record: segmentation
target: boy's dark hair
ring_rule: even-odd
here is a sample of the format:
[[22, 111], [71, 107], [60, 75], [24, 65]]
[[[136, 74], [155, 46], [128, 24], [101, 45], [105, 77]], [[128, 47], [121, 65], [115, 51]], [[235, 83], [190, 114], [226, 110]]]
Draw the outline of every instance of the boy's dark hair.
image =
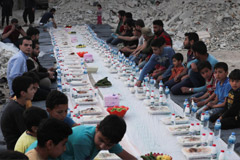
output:
[[195, 42], [192, 47], [193, 52], [197, 52], [202, 55], [206, 55], [207, 53], [207, 48], [204, 42], [202, 41], [197, 41], [199, 42]]
[[127, 19], [132, 19], [132, 13], [130, 12], [125, 12], [125, 13], [124, 17], [125, 15]]
[[143, 28], [144, 27], [145, 27], [144, 21], [142, 19], [138, 19], [135, 23], [135, 26], [139, 26]]
[[164, 25], [162, 21], [163, 20], [154, 20], [153, 23], [153, 25], [157, 25], [163, 27]]
[[33, 40], [32, 47], [34, 50], [36, 47], [36, 45], [39, 45], [39, 41], [37, 40]]
[[212, 70], [212, 67], [209, 61], [200, 61], [197, 66], [198, 67], [198, 71], [201, 72], [201, 70], [203, 70], [205, 68], [209, 68], [207, 69]]
[[219, 62], [215, 64], [214, 69], [214, 70], [217, 69], [221, 68], [222, 69], [226, 72], [228, 72], [228, 65], [224, 62]]
[[29, 27], [27, 31], [27, 36], [32, 37], [30, 36], [36, 35], [40, 33], [38, 29], [34, 27]]
[[33, 106], [24, 111], [23, 116], [24, 122], [28, 131], [32, 132], [32, 128], [33, 126], [37, 126], [38, 127], [40, 123], [43, 119], [48, 118], [48, 115], [46, 111], [38, 107], [35, 107]]
[[163, 37], [159, 37], [159, 38], [153, 40], [151, 44], [151, 47], [156, 47], [160, 48], [161, 47], [165, 44], [165, 39]]
[[125, 14], [125, 11], [123, 10], [119, 10], [118, 13], [122, 18]]
[[68, 104], [68, 100], [67, 96], [63, 93], [57, 90], [53, 90], [55, 91], [51, 91], [47, 97], [46, 102], [46, 107], [52, 110], [53, 109], [57, 106], [56, 105], [64, 104]]
[[31, 40], [32, 42], [31, 37], [27, 36], [25, 36], [19, 39], [19, 45], [22, 45], [24, 40]]
[[124, 25], [127, 25], [132, 28], [133, 26], [134, 28], [134, 24], [132, 19], [126, 19], [124, 23]]
[[119, 142], [123, 137], [126, 131], [126, 124], [124, 120], [120, 117], [116, 115], [108, 115], [101, 121], [98, 127], [98, 129], [102, 134], [105, 137], [109, 139], [111, 143], [115, 144]]
[[18, 19], [14, 18], [11, 19], [11, 24], [16, 23], [18, 23]]
[[229, 75], [229, 79], [234, 80], [240, 80], [240, 69], [235, 69], [232, 71], [231, 72]]
[[39, 84], [40, 83], [40, 79], [38, 75], [36, 73], [32, 72], [26, 72], [22, 75], [24, 76], [32, 78], [32, 80], [33, 84], [38, 83]]
[[57, 9], [54, 8], [50, 9], [50, 12], [56, 12], [56, 10]]
[[97, 8], [98, 7], [102, 8], [101, 4], [97, 4]]
[[29, 158], [24, 154], [20, 152], [16, 151], [7, 150], [5, 151], [1, 151], [0, 154], [0, 160], [29, 160]]
[[186, 35], [184, 36], [188, 37], [189, 42], [190, 41], [193, 40], [194, 42], [194, 43], [198, 41], [199, 41], [199, 37], [197, 33], [195, 32], [189, 32], [184, 34]]
[[172, 58], [173, 60], [173, 58], [177, 60], [178, 61], [184, 62], [183, 61], [183, 55], [181, 53], [177, 53], [173, 55]]
[[21, 76], [17, 77], [13, 80], [12, 85], [12, 89], [17, 98], [20, 98], [21, 96], [21, 91], [27, 92], [27, 91], [31, 84], [33, 84], [33, 82], [32, 78], [24, 76]]
[[46, 142], [50, 140], [52, 140], [55, 145], [56, 145], [60, 142], [66, 138], [68, 138], [68, 136], [72, 134], [72, 129], [64, 122], [60, 120], [54, 118], [50, 118], [42, 121], [38, 128], [37, 133], [38, 146], [42, 148], [45, 147]]

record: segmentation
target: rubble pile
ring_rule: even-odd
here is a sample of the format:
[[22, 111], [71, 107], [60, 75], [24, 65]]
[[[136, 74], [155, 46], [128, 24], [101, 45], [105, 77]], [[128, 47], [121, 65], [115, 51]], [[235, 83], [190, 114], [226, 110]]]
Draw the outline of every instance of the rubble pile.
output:
[[147, 26], [152, 27], [152, 21], [156, 19], [161, 19], [164, 23], [165, 30], [171, 33], [174, 41], [180, 40], [182, 41], [185, 32], [196, 31], [208, 31], [211, 37], [207, 39], [203, 39], [207, 43], [210, 50], [215, 50], [219, 49], [224, 50], [236, 50], [240, 48], [239, 41], [240, 43], [240, 1], [236, 0], [194, 0], [160, 0], [160, 5], [156, 6], [153, 0], [134, 0], [130, 1], [122, 0], [113, 1], [107, 0], [70, 0], [62, 0], [60, 4], [59, 0], [56, 15], [57, 22], [63, 25], [69, 24], [73, 25], [87, 23], [96, 23], [97, 19], [96, 12], [97, 11], [96, 2], [98, 2], [102, 5], [103, 11], [103, 23], [107, 23], [116, 28], [118, 18], [117, 15], [118, 10], [124, 10], [132, 13], [134, 19], [143, 19]]

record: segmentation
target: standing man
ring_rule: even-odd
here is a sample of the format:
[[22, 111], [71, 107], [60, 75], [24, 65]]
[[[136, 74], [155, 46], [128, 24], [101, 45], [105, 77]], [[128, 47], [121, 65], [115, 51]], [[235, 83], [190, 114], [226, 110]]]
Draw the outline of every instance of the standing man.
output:
[[26, 24], [23, 26], [28, 26], [27, 21], [27, 17], [28, 17], [30, 25], [32, 25], [34, 23], [35, 15], [35, 10], [36, 4], [35, 0], [25, 0], [25, 9], [23, 13], [23, 19], [25, 23]]
[[9, 61], [8, 60], [7, 72], [7, 76], [8, 84], [10, 91], [10, 95], [13, 96], [14, 92], [13, 94], [12, 86], [12, 82], [14, 78], [22, 75], [23, 73], [28, 71], [26, 62], [29, 56], [31, 55], [32, 51], [32, 41], [30, 37], [23, 37], [22, 39], [21, 37], [19, 44], [20, 42], [19, 48], [20, 46], [20, 50], [18, 53], [11, 57]]
[[2, 8], [2, 27], [1, 25], [2, 29], [4, 27], [5, 17], [6, 19], [6, 24], [9, 25], [9, 16], [12, 16], [12, 12], [13, 4], [14, 4], [13, 0], [0, 0], [0, 5]]

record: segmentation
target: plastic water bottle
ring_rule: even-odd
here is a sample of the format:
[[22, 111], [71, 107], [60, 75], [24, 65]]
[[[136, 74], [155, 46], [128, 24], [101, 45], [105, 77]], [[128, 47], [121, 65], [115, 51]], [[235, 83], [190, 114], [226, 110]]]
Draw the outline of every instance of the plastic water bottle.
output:
[[215, 122], [214, 131], [214, 135], [216, 139], [220, 138], [221, 132], [221, 123], [219, 119], [218, 119], [216, 123]]
[[200, 135], [201, 131], [200, 123], [196, 123], [195, 130], [196, 135]]
[[185, 99], [184, 103], [183, 104], [183, 112], [184, 112], [186, 107], [188, 103], [188, 99]]
[[217, 160], [217, 151], [216, 144], [213, 144], [212, 147], [211, 156], [211, 160]]
[[159, 88], [164, 86], [163, 85], [162, 79], [159, 83]]
[[159, 101], [159, 105], [162, 106], [163, 106], [163, 96], [164, 95], [160, 94]]
[[85, 69], [83, 73], [83, 80], [86, 81], [87, 81], [88, 75], [88, 73], [86, 69]]
[[196, 113], [198, 108], [196, 103], [194, 103], [191, 109], [191, 117], [192, 119], [196, 118]]
[[204, 121], [204, 127], [206, 130], [209, 126], [209, 120], [210, 116], [208, 111], [205, 112]]
[[170, 97], [170, 91], [167, 85], [165, 88], [165, 93], [167, 101]]
[[186, 117], [190, 117], [190, 108], [188, 103], [185, 109], [184, 116]]
[[203, 146], [207, 146], [207, 138], [205, 133], [203, 133], [201, 139], [201, 145]]
[[149, 82], [150, 84], [150, 89], [153, 89], [154, 87], [154, 81], [153, 77], [151, 77]]
[[195, 134], [195, 132], [194, 134], [195, 130], [194, 123], [191, 123], [189, 130], [189, 135], [192, 136]]
[[234, 148], [236, 141], [236, 139], [235, 132], [231, 132], [233, 133], [229, 136], [228, 142], [228, 146], [227, 147], [229, 152], [231, 152], [235, 149]]
[[220, 150], [222, 151], [220, 152], [218, 160], [225, 160], [225, 155], [224, 150]]
[[204, 123], [205, 113], [202, 113], [200, 119], [201, 123], [201, 127], [204, 128]]
[[171, 117], [171, 123], [174, 125], [176, 125], [175, 116], [174, 112]]
[[208, 146], [212, 146], [213, 144], [213, 139], [214, 135], [213, 137], [213, 132], [210, 132], [208, 138]]

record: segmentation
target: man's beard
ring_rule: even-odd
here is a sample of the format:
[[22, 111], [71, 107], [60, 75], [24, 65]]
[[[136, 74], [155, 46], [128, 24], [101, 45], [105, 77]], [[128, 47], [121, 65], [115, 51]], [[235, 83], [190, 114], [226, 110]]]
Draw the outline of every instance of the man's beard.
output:
[[191, 49], [191, 45], [188, 43], [185, 47], [184, 45], [184, 49]]

